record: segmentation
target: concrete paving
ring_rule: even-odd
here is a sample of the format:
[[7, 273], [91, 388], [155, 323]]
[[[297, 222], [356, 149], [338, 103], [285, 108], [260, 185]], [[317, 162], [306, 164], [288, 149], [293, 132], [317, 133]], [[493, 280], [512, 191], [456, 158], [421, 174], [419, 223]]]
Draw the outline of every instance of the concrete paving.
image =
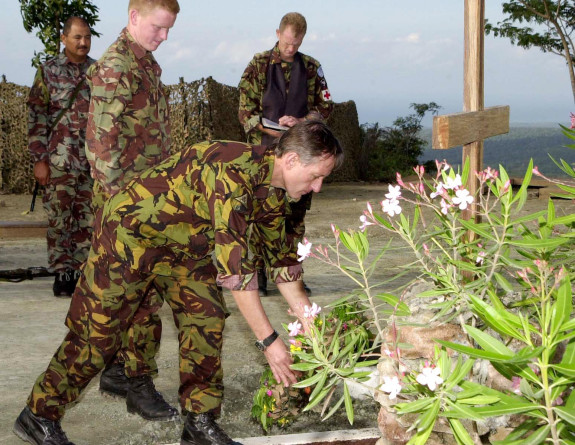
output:
[[[63, 321], [69, 305], [69, 300], [52, 297], [52, 278], [42, 278], [20, 283], [0, 283], [0, 340], [2, 348], [0, 374], [0, 445], [19, 445], [23, 443], [12, 432], [13, 423], [22, 408], [37, 376], [44, 370], [66, 331]], [[77, 405], [69, 409], [61, 425], [75, 445], [135, 445], [179, 443], [181, 424], [172, 422], [164, 423], [148, 422], [126, 412], [124, 401], [99, 394], [97, 377], [90, 384]], [[223, 362], [225, 377], [225, 396], [220, 424], [232, 436], [238, 438], [252, 438], [245, 443], [291, 443], [286, 439], [270, 439], [266, 442], [257, 442], [264, 432], [250, 417], [252, 398], [265, 364], [265, 358], [253, 345], [254, 339], [249, 328], [237, 308], [230, 294], [225, 297], [232, 314], [227, 321], [224, 336]], [[18, 238], [25, 232], [17, 229], [8, 235], [6, 231], [0, 233], [0, 269], [46, 265], [45, 242], [42, 229], [29, 237]], [[162, 346], [158, 358], [160, 372], [155, 382], [157, 387], [171, 404], [177, 405], [178, 374], [177, 351], [177, 336], [169, 307], [165, 304], [160, 312], [163, 322]], [[322, 306], [341, 296], [349, 286], [333, 272], [326, 272], [317, 261], [306, 266], [306, 280], [314, 291], [313, 300]], [[349, 428], [344, 411], [323, 423], [317, 413], [303, 416], [287, 430], [272, 430], [272, 435], [340, 430]], [[269, 297], [262, 299], [265, 309], [277, 329], [291, 320], [287, 313], [287, 304], [272, 284]], [[353, 429], [376, 428], [377, 406], [371, 400], [358, 404]], [[321, 235], [328, 241], [331, 233], [327, 221]], [[28, 198], [22, 197], [22, 207], [29, 205]], [[0, 221], [4, 219], [0, 208]], [[321, 212], [321, 206], [314, 211]]]

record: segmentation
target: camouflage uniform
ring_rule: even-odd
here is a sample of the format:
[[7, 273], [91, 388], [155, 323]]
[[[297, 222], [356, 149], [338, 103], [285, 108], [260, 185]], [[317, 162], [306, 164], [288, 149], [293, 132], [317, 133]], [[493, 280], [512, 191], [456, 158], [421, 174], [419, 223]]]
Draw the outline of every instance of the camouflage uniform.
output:
[[57, 420], [63, 416], [66, 404], [71, 403], [126, 339], [124, 334], [150, 286], [154, 286], [171, 306], [179, 333], [180, 349], [180, 401], [182, 408], [190, 412], [208, 412], [219, 413], [223, 391], [221, 358], [222, 338], [225, 316], [225, 303], [215, 283], [233, 290], [257, 290], [254, 264], [247, 245], [248, 231], [256, 224], [262, 236], [262, 248], [277, 283], [300, 280], [302, 271], [294, 248], [287, 243], [284, 227], [287, 193], [270, 185], [275, 158], [272, 151], [264, 146], [255, 146], [234, 142], [205, 142], [187, 148], [145, 172], [112, 198], [97, 216], [90, 254], [75, 292], [66, 322], [70, 330], [45, 372], [38, 378], [28, 401], [31, 410], [46, 419]]
[[[87, 77], [92, 89], [92, 94], [86, 139], [86, 153], [92, 169], [92, 175], [95, 180], [93, 205], [96, 211], [112, 196], [125, 186], [130, 180], [148, 168], [158, 164], [169, 156], [170, 136], [168, 101], [160, 78], [161, 70], [152, 53], [138, 45], [125, 28], [117, 39], [90, 69]], [[157, 367], [154, 357], [159, 347], [161, 336], [161, 318], [156, 314], [163, 303], [153, 290], [136, 315], [131, 330], [131, 339], [126, 348], [121, 350], [117, 361], [126, 362], [126, 374], [130, 377], [156, 373]]]
[[[262, 133], [254, 128], [260, 122], [263, 112], [262, 100], [266, 88], [268, 63], [273, 64], [280, 63], [286, 80], [286, 87], [288, 91], [291, 71], [291, 64], [287, 62], [282, 62], [277, 42], [273, 49], [255, 55], [246, 68], [239, 83], [240, 96], [239, 115], [239, 120], [247, 136], [247, 142], [254, 144], [261, 144]], [[307, 70], [308, 112], [309, 118], [326, 120], [334, 107], [320, 63], [312, 57], [300, 53]]]
[[[88, 57], [84, 63], [72, 63], [63, 51], [56, 57], [43, 64], [37, 71], [27, 102], [29, 110], [28, 124], [29, 150], [33, 162], [47, 162], [50, 167], [50, 181], [46, 187], [43, 202], [48, 215], [49, 227], [47, 233], [48, 259], [50, 267], [55, 271], [77, 270], [86, 259], [89, 249], [93, 216], [91, 208], [92, 188], [93, 183], [89, 171], [89, 165], [84, 152], [85, 131], [90, 97], [90, 89], [84, 81], [70, 107], [70, 100], [77, 86], [94, 60]], [[58, 120], [61, 110], [66, 110]]]
[[[268, 64], [280, 64], [285, 77], [286, 92], [289, 92], [292, 63], [282, 61], [277, 42], [273, 49], [255, 55], [246, 68], [243, 74], [238, 87], [240, 91], [239, 120], [244, 129], [248, 142], [254, 144], [262, 144], [262, 133], [255, 128], [263, 117], [263, 99], [267, 84]], [[310, 119], [327, 120], [333, 109], [333, 104], [320, 63], [308, 55], [299, 53], [306, 68], [307, 90], [307, 114], [303, 116], [293, 116], [298, 118], [305, 117]], [[303, 239], [305, 232], [304, 218], [311, 205], [312, 193], [305, 195], [297, 202], [292, 204], [291, 215], [286, 222], [288, 234], [293, 238], [292, 242], [296, 244]], [[253, 234], [253, 252], [258, 252], [257, 234]], [[263, 265], [260, 260], [259, 268], [263, 269]]]

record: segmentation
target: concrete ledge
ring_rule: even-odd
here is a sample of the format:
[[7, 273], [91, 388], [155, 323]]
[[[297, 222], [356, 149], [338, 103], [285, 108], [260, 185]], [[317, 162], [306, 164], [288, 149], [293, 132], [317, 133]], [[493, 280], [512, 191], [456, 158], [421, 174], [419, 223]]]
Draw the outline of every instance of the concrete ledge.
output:
[[[238, 438], [234, 439], [245, 445], [302, 445], [321, 444], [342, 445], [347, 444], [352, 445], [374, 445], [381, 435], [377, 428], [367, 428], [369, 429], [347, 430], [343, 430], [324, 432], [317, 432], [298, 434], [267, 436], [253, 437], [244, 439]], [[179, 445], [179, 443], [168, 444], [171, 445]]]

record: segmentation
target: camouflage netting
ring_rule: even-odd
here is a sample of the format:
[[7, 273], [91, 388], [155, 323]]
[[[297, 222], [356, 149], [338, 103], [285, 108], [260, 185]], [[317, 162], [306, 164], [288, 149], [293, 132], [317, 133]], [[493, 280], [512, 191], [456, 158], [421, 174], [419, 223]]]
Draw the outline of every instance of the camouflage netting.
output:
[[[182, 77], [178, 84], [168, 86], [172, 135], [172, 151], [176, 151], [188, 145], [208, 139], [245, 140], [243, 130], [237, 119], [239, 96], [237, 88], [222, 84], [208, 78], [186, 83]], [[26, 99], [30, 88], [10, 83], [3, 79], [0, 85], [0, 193], [31, 193], [34, 184], [31, 164], [27, 149], [27, 118]], [[358, 167], [357, 162], [361, 144], [361, 138], [356, 106], [352, 100], [347, 102], [336, 104], [328, 123], [340, 141], [346, 152], [346, 160], [342, 168], [330, 177], [330, 181], [352, 181], [358, 179]]]

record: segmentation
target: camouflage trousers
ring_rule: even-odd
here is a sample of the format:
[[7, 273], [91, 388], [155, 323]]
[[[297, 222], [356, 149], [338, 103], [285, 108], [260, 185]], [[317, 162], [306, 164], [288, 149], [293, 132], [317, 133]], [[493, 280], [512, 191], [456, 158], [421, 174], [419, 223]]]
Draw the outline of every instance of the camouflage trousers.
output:
[[[136, 259], [136, 248], [130, 252], [135, 256], [127, 256], [119, 251], [127, 245], [135, 246], [134, 235], [123, 227], [106, 226], [102, 232], [94, 236], [90, 253], [75, 291], [66, 321], [69, 331], [54, 355], [46, 371], [38, 377], [27, 402], [34, 413], [49, 419], [58, 420], [63, 416], [67, 405], [75, 401], [82, 391], [121, 347], [128, 348], [130, 340], [129, 330], [144, 302], [149, 288], [154, 287], [158, 293], [171, 307], [179, 338], [180, 402], [182, 409], [192, 412], [211, 412], [219, 414], [223, 392], [223, 374], [221, 362], [222, 334], [225, 322], [225, 302], [216, 285], [216, 269], [210, 256], [193, 259], [167, 246], [145, 247]], [[149, 354], [157, 349], [157, 345], [144, 342], [141, 348], [133, 347], [133, 351], [142, 363], [147, 362]]]
[[[151, 285], [132, 322], [126, 335], [127, 340], [110, 362], [117, 364], [123, 364], [127, 377], [134, 377], [146, 374], [154, 375], [158, 373], [155, 357], [160, 345], [162, 329], [162, 322], [160, 317], [157, 313], [163, 304], [163, 299], [159, 296], [155, 287]], [[110, 197], [98, 182], [94, 182], [92, 206], [95, 214], [102, 209]], [[144, 354], [138, 351], [146, 351]]]
[[55, 271], [63, 271], [67, 269], [78, 270], [86, 260], [90, 247], [90, 241], [93, 223], [93, 215], [91, 206], [93, 181], [88, 170], [71, 170], [66, 167], [50, 165], [50, 182], [45, 188], [43, 199], [43, 204], [48, 216], [47, 245], [49, 267]]

